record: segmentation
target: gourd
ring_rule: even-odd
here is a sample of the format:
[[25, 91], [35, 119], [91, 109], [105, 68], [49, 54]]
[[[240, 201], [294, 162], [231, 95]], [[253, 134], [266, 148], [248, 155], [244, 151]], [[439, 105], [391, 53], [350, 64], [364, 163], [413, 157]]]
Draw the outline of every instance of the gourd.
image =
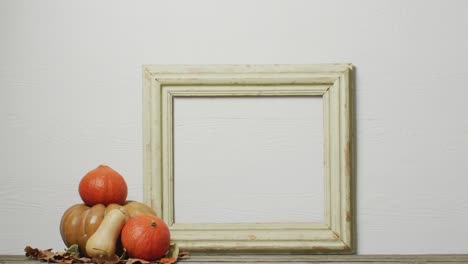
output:
[[128, 191], [126, 182], [122, 175], [121, 175], [110, 167], [106, 165], [100, 165], [95, 169], [90, 171], [80, 180], [79, 187], [79, 194], [85, 204], [89, 206], [100, 204], [108, 205], [112, 203], [119, 204], [123, 204], [126, 200]]
[[157, 260], [165, 255], [169, 248], [171, 239], [168, 227], [163, 220], [153, 215], [146, 215], [142, 214], [128, 220], [121, 232], [121, 241], [127, 252], [131, 257], [151, 261]]
[[91, 207], [87, 206], [84, 204], [77, 204], [72, 206], [65, 211], [62, 217], [60, 225], [60, 231], [63, 242], [68, 247], [74, 244], [78, 245], [81, 255], [85, 256], [89, 256], [87, 253], [85, 248], [87, 240], [95, 233], [103, 220], [105, 215], [113, 209], [122, 208], [127, 214], [130, 219], [141, 214], [157, 215], [152, 208], [143, 203], [132, 201], [127, 201], [123, 206], [116, 204], [111, 204], [106, 207], [102, 204], [98, 204]]
[[88, 255], [92, 257], [96, 257], [100, 255], [114, 255], [115, 253], [117, 240], [124, 225], [126, 220], [125, 212], [121, 209], [113, 209], [108, 213], [106, 214], [103, 220], [100, 225], [96, 231], [88, 240], [86, 244], [86, 251]]

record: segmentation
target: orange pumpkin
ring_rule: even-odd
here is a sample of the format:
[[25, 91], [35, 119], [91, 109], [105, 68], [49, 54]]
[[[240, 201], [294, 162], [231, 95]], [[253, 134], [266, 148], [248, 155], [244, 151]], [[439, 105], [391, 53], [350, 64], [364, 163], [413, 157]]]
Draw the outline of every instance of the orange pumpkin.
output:
[[106, 207], [102, 204], [98, 204], [91, 207], [84, 204], [76, 204], [66, 210], [61, 219], [60, 228], [62, 239], [66, 246], [69, 247], [74, 244], [78, 244], [81, 255], [89, 256], [86, 251], [86, 243], [91, 236], [95, 233], [102, 221], [106, 213], [107, 213], [114, 209], [122, 208], [130, 219], [141, 214], [156, 215], [153, 209], [143, 203], [132, 201], [127, 201], [123, 206], [116, 204], [111, 204]]
[[86, 205], [91, 206], [98, 204], [108, 205], [113, 203], [118, 204], [122, 204], [126, 201], [128, 189], [127, 190], [127, 185], [123, 177], [117, 172], [110, 167], [105, 165], [101, 165], [87, 173], [81, 180], [79, 184], [79, 194]]
[[139, 215], [128, 220], [121, 231], [121, 242], [126, 251], [131, 257], [151, 261], [157, 260], [164, 256], [170, 247], [170, 233], [167, 226], [163, 220], [153, 215]]

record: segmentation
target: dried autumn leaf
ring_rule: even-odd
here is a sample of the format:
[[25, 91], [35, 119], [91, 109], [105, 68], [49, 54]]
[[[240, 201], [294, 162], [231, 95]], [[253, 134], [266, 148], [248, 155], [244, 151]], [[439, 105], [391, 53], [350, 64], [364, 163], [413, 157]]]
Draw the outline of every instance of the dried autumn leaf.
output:
[[171, 257], [169, 258], [163, 258], [158, 261], [162, 264], [172, 264], [176, 262], [177, 260], [177, 258]]
[[69, 254], [65, 252], [59, 252], [61, 253], [56, 253], [54, 254], [53, 259], [57, 262], [59, 262], [71, 259], [71, 258], [70, 254]]
[[25, 252], [26, 257], [37, 258], [38, 255], [40, 250], [36, 248], [33, 248], [29, 246], [26, 246], [24, 250]]
[[52, 249], [42, 250], [36, 249], [38, 248], [33, 248], [29, 246], [28, 246], [24, 249], [26, 253], [25, 255], [28, 257], [37, 259], [41, 261], [53, 262], [54, 255], [55, 255], [52, 251]]
[[71, 245], [68, 249], [66, 249], [67, 254], [68, 253], [76, 259], [79, 259], [80, 257], [79, 246], [76, 244]]
[[118, 256], [114, 254], [110, 255], [111, 254], [104, 254], [92, 258], [92, 262], [98, 264], [115, 264], [119, 262], [120, 260]]
[[84, 263], [91, 263], [92, 261], [92, 259], [90, 258], [85, 257], [81, 257], [75, 260], [79, 261], [77, 262]]
[[[79, 263], [90, 263], [94, 261], [90, 258], [82, 257], [77, 258], [74, 252], [74, 247], [70, 247], [67, 251], [63, 252], [52, 252], [52, 249], [42, 250], [28, 246], [25, 248], [26, 256], [32, 258], [42, 261], [46, 261], [52, 263], [66, 264]], [[108, 258], [109, 262], [101, 262], [108, 264], [112, 263], [114, 264], [117, 262], [112, 262], [113, 259]]]
[[72, 259], [68, 259], [66, 260], [62, 260], [57, 263], [61, 264], [70, 264], [74, 263], [74, 260]]
[[130, 258], [124, 263], [127, 264], [149, 264], [150, 262], [148, 261], [136, 258]]
[[41, 253], [42, 254], [38, 255], [37, 259], [40, 260], [48, 262], [52, 262], [54, 259], [54, 253], [50, 251], [46, 250], [45, 251], [41, 251]]

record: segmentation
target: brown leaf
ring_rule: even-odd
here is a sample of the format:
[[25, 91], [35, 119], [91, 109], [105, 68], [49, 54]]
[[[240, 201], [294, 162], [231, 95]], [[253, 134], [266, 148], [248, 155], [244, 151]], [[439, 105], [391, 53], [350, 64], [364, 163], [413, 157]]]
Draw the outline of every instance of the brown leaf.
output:
[[61, 262], [62, 260], [64, 261], [68, 259], [70, 259], [70, 255], [65, 252], [60, 252], [62, 253], [55, 253], [53, 257], [53, 259], [57, 261], [57, 262]]
[[31, 246], [26, 246], [24, 250], [25, 251], [25, 255], [28, 257], [33, 258], [37, 258], [38, 254], [39, 256], [39, 252], [40, 250], [39, 249], [30, 247]]
[[41, 253], [42, 254], [38, 255], [37, 259], [43, 261], [49, 262], [53, 262], [54, 260], [54, 253], [50, 251], [46, 250], [45, 251], [41, 251]]
[[124, 263], [127, 264], [148, 264], [151, 262], [142, 259], [134, 258], [130, 258]]
[[114, 254], [103, 254], [92, 258], [92, 262], [98, 264], [115, 264], [119, 262], [120, 260], [118, 256]]
[[92, 259], [90, 258], [85, 257], [81, 257], [75, 260], [79, 261], [77, 262], [84, 263], [91, 263], [92, 261]]
[[[29, 246], [25, 247], [26, 256], [32, 258], [42, 261], [47, 261], [47, 262], [64, 264], [81, 263], [91, 263], [93, 260], [90, 258], [83, 257], [79, 257], [76, 253], [77, 247], [72, 246], [64, 252], [52, 252], [52, 249], [42, 250], [35, 248]], [[102, 261], [100, 263], [110, 264], [114, 264], [118, 262], [114, 262], [114, 258], [109, 257], [103, 258], [98, 259]]]
[[62, 260], [57, 263], [61, 264], [71, 264], [75, 261], [71, 259], [67, 259], [69, 260]]
[[163, 258], [158, 261], [162, 264], [172, 264], [176, 262], [177, 260], [177, 258], [171, 257], [167, 258]]
[[37, 259], [41, 261], [53, 262], [54, 253], [52, 251], [52, 249], [42, 250], [36, 249], [38, 248], [33, 248], [29, 246], [28, 246], [24, 249], [26, 253], [25, 255], [28, 257]]

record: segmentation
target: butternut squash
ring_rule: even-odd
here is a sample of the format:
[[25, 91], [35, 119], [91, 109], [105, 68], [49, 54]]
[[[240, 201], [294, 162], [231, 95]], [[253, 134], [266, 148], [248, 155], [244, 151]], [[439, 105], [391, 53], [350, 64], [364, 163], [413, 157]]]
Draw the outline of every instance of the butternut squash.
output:
[[124, 210], [122, 208], [110, 210], [104, 217], [100, 225], [94, 234], [90, 237], [86, 243], [86, 251], [88, 255], [92, 257], [96, 257], [100, 255], [114, 255], [116, 248], [117, 240], [124, 225], [126, 221], [127, 217]]

